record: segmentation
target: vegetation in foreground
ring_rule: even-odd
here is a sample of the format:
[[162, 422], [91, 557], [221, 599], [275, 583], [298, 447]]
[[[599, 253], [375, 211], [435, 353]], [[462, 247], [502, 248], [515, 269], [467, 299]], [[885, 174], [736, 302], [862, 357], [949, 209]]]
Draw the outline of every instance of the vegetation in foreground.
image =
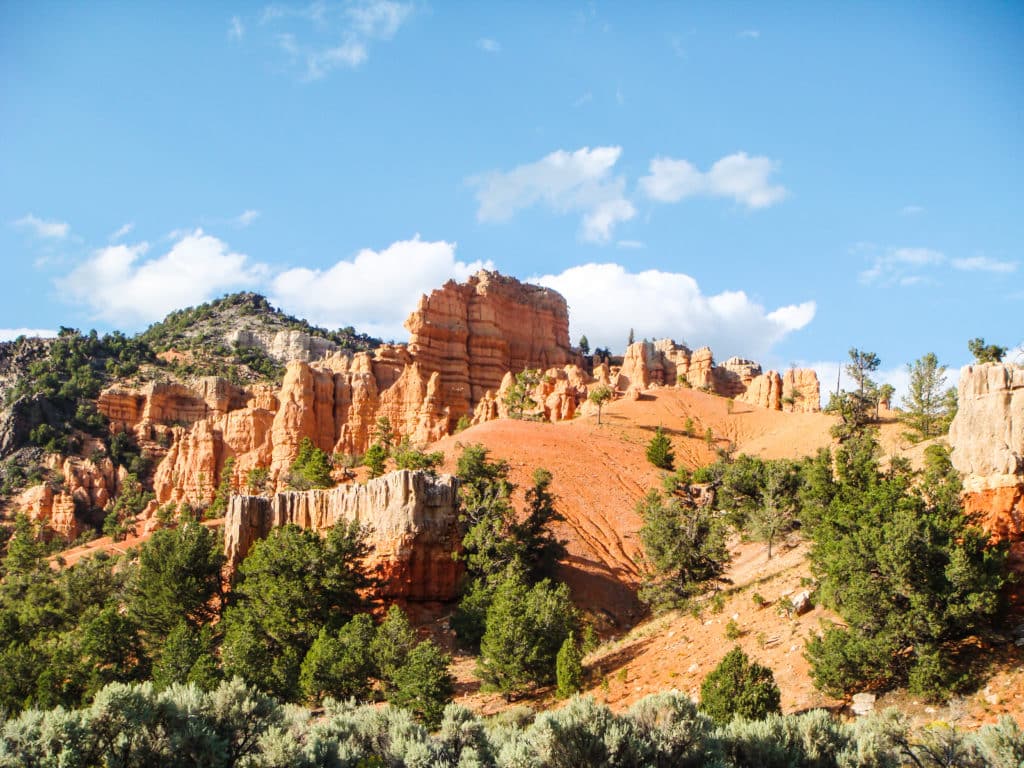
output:
[[1009, 717], [969, 735], [941, 723], [914, 732], [894, 710], [845, 723], [820, 710], [792, 716], [770, 715], [758, 722], [738, 717], [718, 726], [680, 692], [665, 692], [646, 697], [620, 715], [589, 698], [573, 698], [565, 707], [538, 715], [523, 709], [487, 721], [454, 704], [444, 709], [438, 729], [432, 734], [402, 709], [325, 700], [322, 712], [285, 706], [234, 678], [207, 692], [194, 685], [175, 685], [159, 693], [150, 682], [138, 685], [113, 684], [101, 690], [87, 709], [29, 710], [0, 723], [0, 765], [16, 768], [35, 766], [150, 768], [154, 766], [361, 768], [384, 766], [395, 768], [641, 768], [890, 768], [1017, 768], [1024, 760], [1024, 733]]

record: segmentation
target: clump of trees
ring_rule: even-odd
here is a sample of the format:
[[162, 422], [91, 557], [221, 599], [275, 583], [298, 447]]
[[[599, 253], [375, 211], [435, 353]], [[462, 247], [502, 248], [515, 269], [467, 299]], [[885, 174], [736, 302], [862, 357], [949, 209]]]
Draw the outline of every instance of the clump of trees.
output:
[[980, 337], [971, 339], [968, 343], [968, 348], [978, 364], [1002, 362], [1008, 348], [994, 344], [985, 344], [985, 340]]
[[452, 623], [462, 642], [472, 649], [479, 649], [478, 672], [485, 684], [511, 698], [537, 686], [556, 682], [556, 656], [571, 632], [578, 632], [578, 616], [569, 598], [568, 588], [551, 580], [557, 562], [564, 553], [564, 545], [551, 533], [550, 524], [560, 518], [550, 486], [553, 476], [543, 468], [534, 472], [532, 487], [526, 490], [526, 508], [520, 517], [510, 501], [514, 486], [509, 480], [507, 462], [490, 460], [483, 445], [466, 446], [458, 462], [457, 474], [460, 480], [461, 518], [466, 528], [462, 556], [466, 562], [467, 577], [463, 596]]
[[[964, 688], [967, 665], [963, 641], [995, 625], [1005, 609], [1001, 596], [1007, 577], [1006, 545], [994, 544], [961, 506], [959, 479], [943, 446], [929, 446], [924, 471], [915, 473], [904, 459], [892, 458], [883, 466], [875, 431], [851, 421], [838, 448], [798, 462], [721, 454], [718, 462], [691, 473], [682, 470], [665, 478], [664, 493], [652, 489], [637, 508], [643, 520], [640, 535], [649, 572], [640, 596], [655, 610], [685, 607], [714, 586], [722, 574], [728, 557], [724, 544], [728, 527], [768, 544], [769, 558], [774, 541], [795, 527], [812, 543], [810, 558], [818, 584], [816, 599], [843, 619], [807, 643], [806, 653], [816, 685], [833, 695], [844, 695], [870, 685], [907, 685], [915, 695], [937, 699]], [[700, 507], [691, 491], [696, 483], [710, 486], [714, 503]]]
[[308, 490], [318, 488], [328, 488], [334, 485], [331, 475], [332, 464], [330, 456], [324, 451], [315, 446], [310, 438], [304, 437], [300, 443], [298, 453], [290, 468], [288, 476], [288, 486], [295, 490]]
[[378, 477], [386, 471], [388, 459], [393, 459], [396, 469], [420, 470], [432, 473], [443, 463], [444, 457], [443, 452], [437, 451], [428, 453], [413, 445], [407, 436], [399, 440], [389, 418], [383, 415], [378, 417], [372, 435], [373, 441], [363, 457], [363, 464], [368, 467], [371, 478]]
[[928, 466], [918, 483], [906, 463], [892, 459], [886, 471], [879, 467], [877, 442], [869, 432], [843, 444], [833, 456], [826, 450], [809, 466], [802, 495], [805, 523], [813, 542], [810, 558], [821, 583], [819, 600], [842, 616], [846, 626], [832, 626], [808, 644], [807, 653], [817, 685], [832, 693], [852, 691], [870, 681], [909, 685], [913, 693], [938, 698], [965, 684], [958, 642], [992, 624], [1002, 610], [1000, 594], [1006, 579], [1006, 547], [989, 543], [988, 535], [963, 512], [960, 501], [960, 483], [944, 449], [934, 445], [928, 452]]

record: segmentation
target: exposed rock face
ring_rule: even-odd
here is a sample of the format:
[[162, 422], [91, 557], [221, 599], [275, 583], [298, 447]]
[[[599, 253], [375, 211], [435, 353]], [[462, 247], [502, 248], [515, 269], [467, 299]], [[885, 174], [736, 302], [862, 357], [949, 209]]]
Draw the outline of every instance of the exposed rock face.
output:
[[782, 410], [782, 378], [776, 371], [769, 371], [764, 374], [756, 376], [750, 383], [745, 392], [735, 398], [738, 401], [749, 403], [758, 407], [774, 410]]
[[101, 510], [114, 498], [125, 478], [125, 470], [116, 471], [111, 460], [105, 457], [96, 462], [88, 459], [70, 458], [63, 459], [57, 454], [49, 454], [46, 464], [49, 469], [59, 471], [61, 475], [61, 482], [56, 490], [47, 482], [28, 488], [13, 500], [12, 505], [15, 509], [24, 513], [32, 520], [42, 523], [56, 535], [69, 540], [74, 539], [83, 531], [82, 522], [76, 515], [76, 510], [83, 512]]
[[189, 387], [176, 383], [150, 382], [138, 390], [127, 390], [114, 386], [101, 393], [98, 402], [98, 408], [110, 421], [111, 430], [115, 432], [124, 430], [137, 432], [140, 426], [147, 427], [155, 424], [170, 425], [190, 425], [211, 415], [223, 415], [229, 411], [244, 407], [249, 399], [249, 392], [219, 377], [202, 377]]
[[294, 329], [274, 331], [267, 329], [237, 329], [226, 335], [226, 340], [229, 345], [260, 349], [279, 362], [284, 363], [294, 360], [300, 360], [308, 362], [315, 361], [334, 353], [338, 350], [338, 345], [327, 339]]
[[[536, 406], [525, 415], [551, 422], [572, 419], [588, 396], [587, 384], [589, 377], [578, 365], [567, 365], [561, 368], [552, 368], [541, 373], [539, 383], [529, 394]], [[507, 371], [497, 393], [487, 392], [475, 408], [472, 423], [476, 424], [495, 419], [509, 417], [509, 410], [506, 404], [506, 396], [516, 380], [512, 373]]]
[[789, 412], [816, 412], [820, 410], [820, 399], [819, 384], [816, 372], [810, 369], [790, 369], [781, 374], [775, 371], [770, 371], [756, 376], [751, 380], [742, 394], [735, 396], [738, 401], [745, 402], [764, 408]]
[[978, 512], [984, 525], [993, 535], [1003, 538], [1020, 538], [1024, 533], [1024, 367], [1006, 363], [990, 363], [961, 368], [958, 390], [958, 410], [950, 428], [949, 436], [953, 466], [964, 475], [965, 506], [969, 512]]
[[480, 271], [463, 285], [450, 281], [442, 288], [424, 297], [404, 325], [410, 332], [409, 351], [426, 372], [440, 374], [440, 398], [449, 407], [452, 420], [470, 414], [487, 392], [498, 390], [506, 371], [518, 372], [527, 368], [543, 370], [568, 364], [582, 365], [582, 359], [570, 346], [568, 332], [568, 309], [564, 298], [553, 290], [523, 283], [493, 272]]
[[782, 384], [782, 409], [787, 412], [808, 413], [820, 411], [820, 384], [816, 372], [811, 369], [799, 369], [791, 368], [783, 373]]
[[816, 372], [808, 369], [792, 369], [781, 375], [774, 371], [764, 373], [756, 362], [736, 357], [731, 358], [721, 365], [715, 365], [711, 348], [703, 347], [694, 351], [669, 339], [663, 339], [653, 342], [636, 342], [628, 347], [617, 376], [610, 376], [616, 387], [624, 391], [646, 389], [656, 386], [672, 386], [684, 381], [690, 387], [707, 390], [724, 397], [731, 397], [761, 407], [777, 410], [811, 412], [819, 410], [819, 388]]
[[278, 493], [273, 497], [235, 496], [230, 499], [225, 527], [225, 552], [230, 569], [236, 568], [257, 540], [266, 537], [273, 528], [289, 524], [317, 531], [325, 531], [340, 522], [357, 521], [366, 527], [372, 551], [368, 564], [383, 581], [382, 596], [417, 601], [446, 601], [455, 599], [463, 565], [451, 557], [461, 545], [462, 532], [458, 520], [457, 483], [452, 476], [402, 470], [369, 481], [364, 485], [344, 486], [333, 489]]

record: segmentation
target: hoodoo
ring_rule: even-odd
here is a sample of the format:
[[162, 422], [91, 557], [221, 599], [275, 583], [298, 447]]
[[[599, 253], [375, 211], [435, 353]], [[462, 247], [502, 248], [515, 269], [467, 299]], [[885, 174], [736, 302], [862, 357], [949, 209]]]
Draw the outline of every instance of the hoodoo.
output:
[[983, 524], [993, 535], [1003, 538], [1020, 538], [1024, 533], [1024, 367], [1008, 363], [988, 363], [964, 367], [961, 371], [958, 387], [958, 410], [950, 428], [951, 459], [955, 468], [964, 475], [965, 509], [978, 515]]

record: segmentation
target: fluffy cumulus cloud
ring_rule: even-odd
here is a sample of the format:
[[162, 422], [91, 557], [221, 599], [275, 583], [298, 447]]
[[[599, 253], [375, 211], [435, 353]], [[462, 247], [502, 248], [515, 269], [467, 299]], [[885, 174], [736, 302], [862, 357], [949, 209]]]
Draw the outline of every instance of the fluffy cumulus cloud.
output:
[[772, 183], [771, 177], [778, 167], [778, 163], [764, 156], [749, 156], [743, 151], [722, 158], [714, 163], [708, 171], [703, 172], [686, 160], [658, 156], [650, 162], [648, 175], [641, 178], [639, 183], [641, 191], [650, 199], [658, 202], [673, 203], [686, 198], [699, 196], [729, 198], [749, 208], [757, 209], [771, 206], [785, 198], [787, 191], [783, 186]]
[[482, 268], [492, 268], [492, 263], [476, 261], [469, 264], [456, 259], [454, 243], [422, 241], [418, 236], [410, 240], [396, 242], [380, 251], [364, 249], [348, 260], [341, 260], [326, 270], [295, 268], [279, 273], [272, 281], [272, 301], [290, 313], [306, 318], [317, 324], [333, 328], [351, 325], [361, 331], [387, 339], [405, 340], [407, 333], [401, 324], [415, 307], [420, 296], [452, 279], [461, 281]]
[[654, 270], [632, 272], [615, 263], [592, 263], [570, 268], [557, 275], [544, 275], [530, 280], [560, 291], [569, 303], [573, 340], [585, 333], [592, 347], [603, 346], [622, 351], [631, 325], [637, 338], [671, 338], [694, 347], [709, 345], [720, 360], [734, 355], [763, 359], [774, 345], [790, 333], [806, 326], [814, 317], [817, 305], [812, 301], [768, 310], [741, 291], [727, 291], [713, 295], [705, 295], [690, 275]]
[[602, 243], [609, 241], [616, 225], [634, 217], [637, 209], [624, 197], [625, 180], [612, 174], [623, 149], [619, 146], [584, 147], [573, 152], [558, 150], [535, 162], [518, 166], [508, 171], [494, 171], [468, 180], [475, 189], [479, 206], [477, 216], [480, 221], [500, 221], [509, 219], [519, 211], [539, 204], [544, 205], [558, 213], [582, 213], [580, 236], [585, 240]]
[[31, 232], [37, 237], [47, 239], [61, 239], [66, 238], [70, 230], [68, 223], [52, 220], [45, 220], [30, 213], [12, 222], [13, 227]]
[[230, 251], [226, 243], [199, 230], [180, 234], [168, 252], [148, 258], [149, 243], [117, 244], [98, 250], [55, 284], [63, 299], [86, 306], [96, 317], [126, 328], [135, 327], [160, 319], [172, 310], [202, 302], [230, 290], [253, 286], [265, 278], [267, 271], [264, 266], [251, 263], [246, 255]]

